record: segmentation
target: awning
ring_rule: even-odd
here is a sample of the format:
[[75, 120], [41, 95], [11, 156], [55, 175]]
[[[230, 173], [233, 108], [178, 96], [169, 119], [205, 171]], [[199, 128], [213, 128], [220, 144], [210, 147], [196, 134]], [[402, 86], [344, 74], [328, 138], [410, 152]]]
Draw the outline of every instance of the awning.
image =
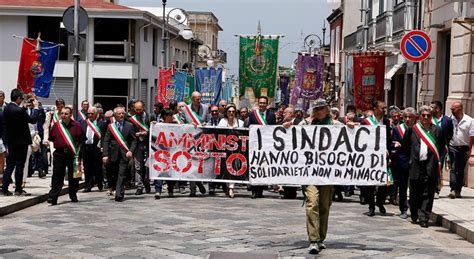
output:
[[396, 74], [399, 69], [403, 67], [406, 63], [401, 63], [394, 65], [385, 75], [385, 79], [389, 79], [389, 80]]

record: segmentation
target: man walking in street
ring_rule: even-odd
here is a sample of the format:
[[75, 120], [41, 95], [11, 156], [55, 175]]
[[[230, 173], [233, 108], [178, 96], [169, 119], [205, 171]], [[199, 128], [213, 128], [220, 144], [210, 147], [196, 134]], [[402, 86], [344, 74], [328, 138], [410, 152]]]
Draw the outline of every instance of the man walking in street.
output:
[[101, 140], [103, 136], [103, 124], [106, 122], [97, 122], [98, 115], [96, 107], [90, 107], [87, 112], [87, 119], [81, 122], [81, 126], [82, 130], [85, 134], [86, 138], [85, 142], [81, 148], [81, 156], [83, 159], [84, 170], [85, 180], [86, 185], [83, 192], [90, 192], [94, 185], [97, 184], [99, 191], [103, 191], [103, 179], [101, 157]]
[[54, 125], [49, 136], [49, 141], [53, 142], [55, 148], [53, 162], [53, 173], [51, 183], [51, 188], [47, 202], [56, 206], [59, 195], [64, 184], [64, 179], [67, 171], [68, 177], [69, 197], [72, 202], [78, 202], [77, 193], [79, 185], [79, 181], [82, 175], [77, 173], [82, 169], [80, 168], [79, 147], [84, 141], [85, 137], [80, 125], [80, 124], [72, 119], [72, 108], [68, 107], [64, 107], [60, 112], [61, 116], [61, 120]]
[[[208, 122], [209, 114], [209, 110], [207, 106], [201, 103], [202, 94], [196, 91], [192, 93], [191, 98], [192, 104], [184, 106], [184, 114], [185, 122], [197, 126], [202, 126]], [[200, 189], [201, 194], [205, 194], [206, 190], [202, 182], [190, 181], [190, 197], [196, 197], [196, 186]]]
[[445, 139], [441, 128], [432, 123], [431, 107], [425, 105], [419, 108], [418, 112], [419, 118], [419, 122], [412, 127], [407, 129], [402, 146], [410, 152], [409, 187], [410, 185], [410, 209], [412, 222], [415, 223], [419, 220], [420, 226], [426, 228], [429, 220], [433, 205], [434, 195], [437, 185], [441, 169], [441, 163], [440, 159], [441, 149], [445, 144]]
[[33, 105], [33, 109], [31, 115], [28, 115], [24, 101], [24, 95], [22, 91], [14, 88], [11, 93], [11, 101], [4, 109], [4, 114], [6, 134], [6, 141], [8, 149], [8, 155], [6, 161], [6, 168], [3, 179], [2, 191], [4, 196], [11, 196], [12, 194], [8, 189], [12, 179], [11, 177], [14, 170], [15, 170], [15, 195], [20, 196], [29, 195], [22, 189], [23, 177], [23, 173], [26, 160], [28, 147], [32, 142], [29, 125], [28, 124], [37, 122], [38, 114], [38, 108], [39, 104], [36, 99], [27, 100]]
[[[292, 107], [287, 107], [283, 112], [283, 117], [284, 117], [282, 125], [286, 128], [288, 128], [292, 126], [293, 125], [298, 125], [301, 121], [302, 120], [296, 118], [296, 113], [294, 108]], [[279, 188], [282, 188], [283, 194], [282, 198], [285, 199], [296, 199], [297, 195], [297, 190], [298, 188], [294, 186], [280, 186]]]
[[[452, 119], [447, 116], [443, 115], [443, 104], [439, 101], [432, 101], [430, 106], [432, 115], [432, 123], [442, 128], [445, 139], [446, 147], [440, 147], [441, 155], [441, 168], [444, 168], [444, 163], [447, 162], [449, 166], [449, 158], [449, 154], [448, 156], [449, 150], [448, 145], [453, 135], [453, 124]], [[442, 174], [438, 180], [438, 186], [435, 193], [435, 199], [439, 199], [439, 193], [442, 187]]]
[[[326, 247], [323, 242], [325, 240], [328, 228], [328, 222], [330, 207], [332, 203], [333, 190], [333, 186], [329, 185], [322, 185], [320, 186], [311, 185], [307, 186], [303, 186], [304, 193], [306, 198], [306, 217], [307, 231], [310, 243], [309, 250], [309, 254], [318, 254], [321, 249], [325, 249]], [[328, 105], [324, 99], [319, 99], [313, 102], [312, 109], [313, 113], [311, 125], [331, 125], [336, 123], [331, 119]]]
[[[268, 97], [264, 96], [258, 97], [258, 109], [254, 110], [253, 112], [249, 113], [249, 125], [276, 125], [276, 117], [273, 111], [267, 109], [268, 105]], [[263, 198], [263, 194], [264, 186], [257, 186], [253, 185], [255, 186], [251, 186], [252, 193], [251, 197], [252, 199], [259, 198]]]
[[456, 100], [451, 107], [453, 126], [453, 138], [450, 140], [449, 151], [450, 160], [452, 164], [450, 174], [450, 187], [451, 191], [449, 195], [450, 199], [461, 198], [461, 191], [464, 184], [464, 172], [467, 161], [472, 153], [472, 145], [474, 137], [474, 120], [463, 111], [463, 104]]
[[130, 122], [135, 126], [135, 134], [137, 141], [137, 148], [134, 154], [135, 176], [135, 184], [137, 188], [135, 195], [139, 195], [143, 194], [143, 187], [146, 193], [150, 193], [151, 190], [149, 177], [146, 166], [145, 162], [147, 158], [148, 154], [149, 140], [148, 138], [150, 125], [150, 120], [148, 114], [144, 111], [145, 109], [144, 103], [140, 100], [137, 100], [134, 105], [135, 114], [129, 118]]
[[[129, 161], [133, 158], [133, 154], [136, 150], [136, 138], [134, 126], [129, 122], [125, 121], [125, 109], [122, 107], [117, 107], [114, 109], [115, 121], [109, 124], [108, 129], [103, 141], [103, 163], [107, 165], [109, 162], [108, 169], [113, 173], [113, 177], [116, 179], [115, 201], [120, 202], [124, 201], [125, 188], [124, 184], [128, 169]], [[115, 182], [115, 180], [113, 180], [109, 182]]]
[[[387, 186], [378, 186], [378, 189], [374, 186], [367, 186], [361, 188], [361, 192], [365, 196], [365, 200], [369, 206], [369, 211], [365, 213], [367, 216], [371, 217], [375, 215], [375, 206], [377, 205], [381, 214], [385, 214], [386, 212], [384, 205], [388, 188]], [[390, 123], [389, 119], [385, 117], [386, 107], [385, 102], [381, 101], [375, 101], [373, 104], [374, 114], [365, 118], [361, 125], [370, 125], [374, 126], [379, 125], [385, 125], [386, 129], [386, 144], [388, 153], [390, 144], [389, 142], [390, 138]], [[375, 201], [375, 192], [377, 193]]]

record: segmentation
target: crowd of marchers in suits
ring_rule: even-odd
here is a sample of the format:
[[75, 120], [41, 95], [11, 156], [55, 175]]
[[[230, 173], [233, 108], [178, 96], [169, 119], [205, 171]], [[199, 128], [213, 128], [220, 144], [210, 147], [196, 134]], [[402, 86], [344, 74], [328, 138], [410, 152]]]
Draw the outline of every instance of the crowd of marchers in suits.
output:
[[[343, 118], [339, 117], [339, 110], [328, 106], [324, 99], [315, 100], [307, 112], [288, 106], [269, 108], [269, 98], [260, 96], [255, 107], [237, 107], [222, 100], [216, 105], [203, 105], [199, 91], [192, 93], [190, 104], [173, 101], [166, 107], [161, 103], [155, 103], [152, 115], [146, 112], [145, 102], [138, 100], [131, 100], [126, 107], [119, 104], [112, 110], [104, 112], [100, 103], [92, 105], [86, 100], [82, 101], [80, 110], [76, 112], [60, 98], [56, 100], [54, 109], [46, 112], [33, 94], [26, 94], [15, 88], [10, 94], [11, 102], [5, 103], [5, 93], [0, 91], [0, 169], [2, 176], [2, 195], [7, 196], [24, 196], [29, 195], [25, 190], [25, 177], [32, 177], [35, 172], [43, 179], [52, 165], [52, 177], [48, 203], [56, 205], [66, 177], [69, 183], [69, 197], [72, 202], [78, 202], [77, 193], [83, 169], [85, 182], [84, 192], [91, 192], [95, 186], [118, 202], [124, 201], [126, 189], [136, 188], [135, 196], [151, 192], [153, 185], [155, 198], [159, 200], [165, 186], [170, 197], [174, 196], [175, 189], [184, 194], [189, 183], [181, 181], [150, 180], [147, 165], [150, 126], [157, 123], [187, 124], [236, 128], [245, 128], [251, 125], [282, 125], [287, 128], [296, 125], [319, 125], [344, 124], [351, 128], [361, 125], [385, 125], [386, 129], [388, 156], [387, 166], [394, 180], [390, 185], [377, 187], [337, 186], [302, 186], [305, 198], [310, 252], [316, 253], [325, 248], [324, 244], [331, 201], [339, 201], [359, 190], [360, 203], [369, 205], [368, 216], [374, 216], [376, 207], [382, 215], [386, 213], [385, 205], [388, 196], [390, 203], [399, 206], [401, 219], [411, 217], [412, 222], [427, 227], [434, 200], [439, 196], [443, 171], [450, 176], [450, 199], [462, 198], [461, 192], [464, 184], [464, 171], [466, 164], [474, 167], [474, 120], [465, 113], [461, 102], [453, 102], [450, 108], [452, 116], [443, 115], [443, 103], [435, 101], [429, 106], [420, 106], [417, 111], [411, 107], [401, 109], [395, 106], [387, 107], [383, 101], [374, 101], [372, 109], [358, 114], [354, 106], [349, 105]], [[214, 195], [219, 187], [230, 199], [235, 196], [234, 185], [229, 183], [208, 183], [208, 191], [202, 182], [190, 181], [189, 186], [189, 196], [196, 196], [197, 187], [201, 194]], [[284, 199], [295, 199], [300, 188], [288, 186], [271, 186], [270, 191], [279, 192]], [[252, 198], [263, 198], [265, 186], [247, 186]], [[14, 182], [14, 193], [10, 192], [9, 188]]]

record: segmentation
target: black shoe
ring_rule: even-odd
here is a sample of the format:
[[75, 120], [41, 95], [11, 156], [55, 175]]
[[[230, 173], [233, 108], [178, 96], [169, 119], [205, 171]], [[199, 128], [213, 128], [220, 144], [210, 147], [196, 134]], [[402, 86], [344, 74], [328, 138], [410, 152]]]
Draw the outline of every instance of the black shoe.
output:
[[257, 193], [253, 191], [251, 197], [251, 199], [256, 199], [257, 197]]
[[196, 197], [196, 192], [195, 191], [191, 191], [189, 195], [189, 197]]
[[120, 198], [116, 197], [115, 200], [117, 202], [123, 202], [124, 200], [124, 198]]
[[370, 217], [376, 216], [375, 215], [375, 211], [371, 209], [369, 209], [369, 211], [365, 213], [364, 214]]
[[38, 177], [42, 179], [44, 179], [46, 177], [46, 173], [42, 171], [41, 170], [38, 174]]
[[420, 226], [423, 228], [428, 228], [428, 222], [420, 222]]
[[156, 200], [160, 199], [161, 197], [160, 193], [156, 193], [155, 196], [154, 196]]
[[143, 190], [141, 189], [137, 189], [136, 193], [134, 194], [137, 195], [142, 195], [143, 194]]
[[57, 200], [51, 199], [53, 198], [48, 198], [47, 203], [51, 204], [52, 206], [57, 205]]
[[169, 198], [174, 197], [174, 192], [173, 191], [169, 191], [168, 194], [168, 196], [171, 197]]
[[149, 194], [150, 192], [151, 194], [151, 188], [149, 184], [147, 185], [145, 185], [145, 193]]
[[257, 194], [257, 198], [264, 198], [263, 193], [264, 192], [260, 192]]
[[417, 224], [418, 218], [416, 217], [411, 217], [411, 223], [413, 224]]
[[104, 186], [103, 188], [103, 186], [98, 186], [98, 189], [100, 192], [103, 191]]
[[86, 193], [91, 192], [91, 188], [87, 188], [82, 191], [84, 193]]
[[198, 187], [201, 194], [205, 194], [206, 192], [206, 187], [205, 189], [204, 185], [199, 185]]
[[379, 205], [379, 210], [381, 214], [386, 214], [386, 210], [384, 206], [382, 204], [380, 207]]
[[209, 196], [215, 196], [215, 191], [213, 190], [209, 190]]
[[79, 202], [77, 198], [76, 196], [76, 198], [72, 198], [71, 201], [71, 202], [75, 203]]
[[22, 190], [21, 192], [15, 191], [14, 195], [17, 196], [31, 196], [31, 194], [26, 192], [27, 191]]
[[360, 201], [361, 206], [362, 205], [366, 205], [367, 203], [364, 197], [361, 196], [359, 197]]
[[12, 192], [8, 191], [3, 191], [2, 194], [3, 192], [3, 196], [11, 196], [14, 194]]

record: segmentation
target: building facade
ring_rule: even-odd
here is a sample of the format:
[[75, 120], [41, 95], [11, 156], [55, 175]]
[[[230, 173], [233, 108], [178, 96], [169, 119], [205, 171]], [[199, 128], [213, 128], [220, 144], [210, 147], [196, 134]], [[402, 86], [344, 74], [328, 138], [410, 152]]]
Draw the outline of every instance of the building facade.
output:
[[[87, 29], [81, 33], [80, 49], [81, 59], [79, 66], [79, 101], [86, 99], [94, 103], [101, 102], [105, 109], [110, 109], [119, 104], [126, 104], [131, 99], [143, 99], [147, 105], [148, 111], [152, 110], [156, 93], [158, 70], [162, 63], [161, 59], [163, 19], [146, 11], [115, 4], [101, 0], [81, 1], [89, 16]], [[61, 23], [64, 10], [70, 5], [69, 1], [62, 1], [56, 0], [23, 2], [19, 3], [11, 0], [0, 0], [0, 46], [2, 50], [0, 54], [0, 80], [1, 88], [7, 93], [16, 87], [22, 42], [22, 38], [13, 38], [12, 35], [36, 38], [40, 31], [43, 40], [65, 44], [59, 51], [59, 56], [55, 69], [51, 93], [49, 98], [39, 98], [44, 105], [53, 105], [56, 98], [64, 98], [67, 104], [72, 104], [73, 96], [73, 61], [72, 57], [73, 45], [73, 37], [66, 32]], [[173, 55], [173, 62], [186, 64], [190, 59], [190, 42], [179, 37], [179, 27], [166, 26], [171, 38], [177, 38], [170, 44], [176, 49], [180, 49], [180, 53]]]

